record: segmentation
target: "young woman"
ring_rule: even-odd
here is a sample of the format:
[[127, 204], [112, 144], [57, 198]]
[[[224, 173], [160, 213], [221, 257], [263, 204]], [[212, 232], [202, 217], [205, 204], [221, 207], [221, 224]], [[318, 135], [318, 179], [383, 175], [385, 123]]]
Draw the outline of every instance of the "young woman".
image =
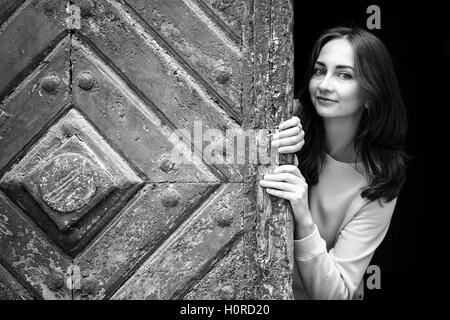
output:
[[340, 27], [327, 30], [320, 36], [313, 49], [311, 64], [307, 73], [308, 85], [299, 95], [301, 106], [298, 115], [280, 124], [280, 132], [273, 137], [272, 143], [282, 153], [296, 153], [296, 165], [283, 165], [276, 168], [273, 174], [266, 174], [260, 184], [270, 194], [290, 201], [295, 221], [294, 244], [296, 266], [294, 276], [293, 286], [295, 299], [363, 299], [363, 277], [375, 250], [386, 235], [398, 196], [406, 177], [405, 139], [407, 128], [407, 116], [400, 94], [390, 55], [384, 45], [377, 37], [362, 29]]

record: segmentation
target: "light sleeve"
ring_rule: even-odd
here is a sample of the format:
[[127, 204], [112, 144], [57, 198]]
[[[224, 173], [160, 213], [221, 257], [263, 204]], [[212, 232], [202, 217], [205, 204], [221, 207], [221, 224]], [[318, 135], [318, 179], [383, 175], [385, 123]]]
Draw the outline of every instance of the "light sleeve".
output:
[[294, 250], [296, 263], [304, 288], [311, 299], [353, 299], [353, 296], [359, 285], [375, 251], [386, 235], [397, 200], [396, 198], [389, 202], [382, 202], [382, 206], [378, 201], [373, 201], [364, 205], [346, 224], [339, 234], [334, 247], [327, 252], [325, 241], [321, 237], [316, 225], [314, 231], [306, 237], [298, 240], [294, 240]]

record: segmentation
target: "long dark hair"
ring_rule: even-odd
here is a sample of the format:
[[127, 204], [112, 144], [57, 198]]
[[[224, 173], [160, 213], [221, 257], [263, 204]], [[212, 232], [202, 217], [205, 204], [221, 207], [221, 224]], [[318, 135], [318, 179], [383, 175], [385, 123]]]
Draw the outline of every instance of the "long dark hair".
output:
[[303, 147], [297, 154], [299, 161], [299, 168], [309, 185], [316, 184], [323, 169], [326, 158], [325, 152], [323, 119], [318, 115], [312, 103], [308, 88], [308, 84], [313, 74], [313, 68], [323, 46], [332, 39], [347, 39], [354, 49], [355, 57], [355, 75], [363, 94], [368, 102], [369, 109], [364, 109], [354, 140], [355, 151], [357, 156], [355, 162], [363, 162], [365, 169], [365, 173], [369, 184], [362, 189], [361, 196], [371, 201], [383, 199], [388, 202], [398, 196], [406, 178], [406, 163], [409, 159], [405, 151], [405, 140], [407, 129], [407, 116], [392, 62], [391, 56], [381, 40], [371, 33], [360, 28], [337, 27], [327, 30], [319, 37], [314, 46], [310, 62], [306, 74], [305, 83], [298, 96], [302, 106], [298, 112], [305, 134], [305, 143]]

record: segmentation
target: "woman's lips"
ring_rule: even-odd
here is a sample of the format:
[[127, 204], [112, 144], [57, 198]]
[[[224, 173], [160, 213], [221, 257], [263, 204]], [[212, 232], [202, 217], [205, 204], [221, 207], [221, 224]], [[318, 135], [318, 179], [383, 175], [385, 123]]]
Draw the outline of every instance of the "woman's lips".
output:
[[332, 103], [336, 103], [338, 101], [330, 99], [329, 99], [322, 97], [317, 97], [317, 99], [319, 102], [328, 104]]

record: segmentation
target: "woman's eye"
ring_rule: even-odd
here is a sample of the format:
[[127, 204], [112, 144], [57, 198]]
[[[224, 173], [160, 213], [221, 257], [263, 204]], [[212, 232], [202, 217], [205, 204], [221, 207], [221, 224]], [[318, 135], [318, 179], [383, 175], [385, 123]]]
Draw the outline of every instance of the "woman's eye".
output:
[[353, 79], [352, 75], [348, 73], [339, 73], [338, 75], [341, 79], [345, 80], [349, 80]]
[[326, 71], [322, 69], [318, 68], [314, 68], [314, 75], [317, 76], [322, 76], [326, 74]]

